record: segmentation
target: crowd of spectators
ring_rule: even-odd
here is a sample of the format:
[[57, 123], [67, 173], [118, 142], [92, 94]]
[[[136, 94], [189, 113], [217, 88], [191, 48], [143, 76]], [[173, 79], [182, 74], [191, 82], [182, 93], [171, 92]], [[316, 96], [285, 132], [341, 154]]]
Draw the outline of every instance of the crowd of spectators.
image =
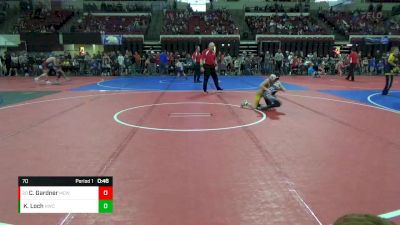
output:
[[[350, 61], [346, 53], [322, 56], [318, 56], [316, 53], [305, 55], [301, 52], [282, 52], [278, 51], [274, 55], [268, 52], [261, 54], [261, 67], [264, 73], [270, 73], [294, 75], [316, 75], [314, 74], [310, 74], [310, 70], [319, 75], [337, 75], [342, 76], [348, 72]], [[378, 51], [373, 55], [362, 57], [362, 52], [358, 52], [359, 58], [359, 62], [357, 62], [356, 71], [359, 75], [383, 75], [385, 67], [387, 63], [388, 53], [384, 54]]]
[[49, 10], [45, 8], [38, 8], [34, 10], [22, 13], [15, 28], [15, 32], [39, 32], [43, 33], [54, 32], [58, 31], [69, 19], [73, 17], [74, 12], [69, 10]]
[[229, 12], [225, 10], [217, 10], [205, 12], [194, 12], [190, 10], [174, 11], [170, 10], [165, 12], [164, 25], [162, 31], [163, 34], [229, 34], [239, 34], [239, 28], [235, 25]]
[[[193, 59], [190, 52], [156, 52], [152, 51], [144, 52], [132, 52], [128, 50], [124, 52], [100, 52], [93, 55], [88, 53], [72, 55], [67, 52], [56, 57], [60, 59], [63, 70], [76, 75], [94, 75], [115, 76], [140, 74], [149, 75], [175, 75], [177, 72], [176, 66], [178, 63], [183, 65], [185, 74], [192, 74], [194, 67]], [[306, 55], [301, 52], [291, 52], [278, 50], [274, 53], [266, 51], [258, 55], [244, 52], [235, 57], [221, 52], [217, 53], [218, 73], [222, 75], [226, 74], [235, 75], [250, 75], [269, 74], [273, 73], [283, 75], [315, 75], [310, 73], [310, 70], [319, 75], [342, 75], [346, 74], [350, 63], [347, 54], [319, 56], [315, 53]], [[41, 70], [40, 66], [43, 62], [50, 54], [23, 52], [9, 52], [0, 57], [0, 75], [15, 75], [36, 76], [40, 74]], [[387, 63], [388, 54], [377, 51], [373, 56], [369, 55], [361, 58], [361, 52], [359, 52], [359, 61], [356, 68], [356, 73], [360, 74], [383, 75], [385, 66]], [[163, 53], [167, 61], [164, 66], [160, 59]]]
[[124, 5], [120, 3], [107, 3], [103, 2], [102, 4], [101, 2], [100, 8], [94, 3], [86, 3], [83, 5], [84, 9], [84, 11], [89, 12], [122, 12], [126, 13], [135, 12], [151, 12], [151, 7], [146, 5], [141, 4], [129, 3], [125, 5]]
[[71, 32], [97, 32], [111, 34], [145, 34], [148, 29], [150, 21], [150, 16], [94, 16], [88, 13], [78, 20], [71, 28]]
[[328, 34], [329, 31], [318, 25], [314, 18], [307, 16], [288, 16], [285, 14], [281, 16], [277, 15], [271, 16], [247, 16], [246, 19], [247, 24], [254, 34], [278, 34], [299, 35], [322, 34]]
[[396, 35], [400, 34], [400, 24], [399, 22], [384, 16], [380, 6], [375, 9], [371, 8], [367, 11], [356, 10], [352, 12], [342, 11], [337, 11], [333, 10], [321, 12], [319, 13], [319, 17], [323, 19], [332, 26], [340, 32], [345, 35], [357, 34], [386, 35]]
[[294, 7], [286, 8], [281, 3], [280, 5], [276, 3], [272, 5], [265, 5], [264, 7], [260, 6], [250, 7], [245, 7], [245, 11], [248, 12], [258, 12], [275, 13], [282, 12], [280, 13], [287, 12], [291, 13], [302, 12], [308, 12], [309, 10], [309, 5], [300, 3], [296, 4]]
[[6, 1], [2, 1], [4, 2], [0, 2], [0, 23], [1, 23], [5, 22], [8, 14], [7, 11], [9, 10], [10, 6]]
[[20, 10], [24, 12], [27, 11], [31, 11], [33, 9], [33, 5], [32, 0], [20, 0], [19, 2]]

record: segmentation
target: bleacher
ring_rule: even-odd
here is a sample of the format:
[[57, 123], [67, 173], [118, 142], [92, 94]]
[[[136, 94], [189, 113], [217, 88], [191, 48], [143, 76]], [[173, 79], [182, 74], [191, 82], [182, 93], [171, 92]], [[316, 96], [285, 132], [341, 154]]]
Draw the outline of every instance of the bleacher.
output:
[[285, 14], [281, 15], [261, 16], [246, 16], [246, 21], [249, 27], [254, 34], [278, 34], [287, 35], [312, 35], [321, 34], [319, 35], [329, 34], [330, 32], [317, 24], [314, 18], [307, 16], [301, 16], [303, 15], [295, 16], [289, 16]]
[[400, 34], [400, 27], [398, 22], [392, 19], [385, 17], [382, 12], [370, 11], [362, 11], [358, 10], [354, 12], [340, 11], [325, 11], [320, 13], [320, 16], [325, 19], [327, 23], [334, 27], [340, 32], [345, 35], [363, 34], [376, 35], [395, 35]]
[[85, 3], [83, 6], [84, 11], [87, 12], [120, 12], [124, 13], [131, 12], [151, 12], [151, 7], [146, 5], [141, 4], [131, 3], [124, 5], [120, 3], [108, 3], [102, 2], [99, 8], [96, 3]]
[[252, 7], [246, 6], [245, 8], [245, 12], [266, 12], [270, 13], [287, 12], [293, 13], [296, 12], [308, 12], [309, 10], [309, 4], [297, 3], [294, 7], [290, 7], [286, 8], [281, 4], [276, 3], [272, 5], [268, 4], [267, 4], [264, 6], [256, 6]]
[[166, 12], [162, 34], [239, 34], [239, 29], [234, 23], [229, 12], [224, 10], [220, 10], [210, 11], [205, 13], [201, 12], [191, 12], [187, 10], [183, 11], [173, 11], [171, 10]]
[[18, 23], [16, 26], [16, 30], [19, 32], [40, 32], [45, 33], [58, 31], [74, 14], [74, 12], [69, 10], [48, 10], [39, 8], [35, 10], [22, 13]]
[[4, 22], [5, 22], [5, 21], [7, 17], [7, 11], [9, 7], [9, 6], [7, 2], [0, 2], [0, 24]]
[[73, 27], [71, 30], [73, 32], [87, 32], [91, 33], [94, 32], [98, 32], [110, 34], [146, 34], [150, 21], [150, 16], [94, 16], [89, 14], [83, 16]]

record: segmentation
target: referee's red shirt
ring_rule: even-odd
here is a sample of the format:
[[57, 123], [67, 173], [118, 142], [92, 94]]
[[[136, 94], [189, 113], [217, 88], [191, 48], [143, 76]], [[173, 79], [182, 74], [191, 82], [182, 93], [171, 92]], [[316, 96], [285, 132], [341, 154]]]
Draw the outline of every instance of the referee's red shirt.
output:
[[196, 63], [200, 63], [200, 62], [202, 58], [202, 53], [195, 51], [192, 56], [192, 58], [195, 62]]
[[215, 66], [215, 62], [216, 56], [214, 52], [208, 49], [204, 49], [202, 53], [202, 57], [205, 61], [205, 63], [206, 65]]
[[358, 54], [355, 52], [351, 52], [348, 57], [349, 57], [351, 65], [352, 64], [358, 64]]

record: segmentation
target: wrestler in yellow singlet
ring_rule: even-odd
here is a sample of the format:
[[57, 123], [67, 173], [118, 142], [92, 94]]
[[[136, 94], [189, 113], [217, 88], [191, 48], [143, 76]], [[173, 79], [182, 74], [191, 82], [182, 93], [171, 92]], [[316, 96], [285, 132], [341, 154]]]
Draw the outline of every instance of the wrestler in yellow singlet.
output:
[[250, 106], [254, 109], [256, 109], [259, 105], [259, 103], [261, 99], [263, 96], [264, 92], [268, 90], [268, 88], [269, 88], [279, 79], [275, 74], [271, 74], [270, 76], [261, 83], [258, 90], [257, 90], [255, 98], [253, 104]]

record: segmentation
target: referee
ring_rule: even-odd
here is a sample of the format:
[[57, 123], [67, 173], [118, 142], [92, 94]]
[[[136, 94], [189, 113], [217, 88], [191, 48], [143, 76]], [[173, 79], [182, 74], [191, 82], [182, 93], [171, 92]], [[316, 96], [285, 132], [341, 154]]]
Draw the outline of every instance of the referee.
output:
[[201, 65], [202, 53], [200, 51], [200, 46], [196, 46], [196, 50], [195, 51], [192, 55], [192, 59], [194, 63], [194, 83], [200, 83], [200, 69]]
[[208, 46], [208, 49], [203, 50], [202, 55], [202, 66], [200, 70], [204, 72], [204, 76], [203, 89], [204, 93], [208, 93], [207, 89], [208, 81], [210, 74], [218, 91], [222, 91], [223, 89], [219, 86], [219, 82], [218, 77], [216, 73], [216, 65], [215, 44], [211, 41]]

